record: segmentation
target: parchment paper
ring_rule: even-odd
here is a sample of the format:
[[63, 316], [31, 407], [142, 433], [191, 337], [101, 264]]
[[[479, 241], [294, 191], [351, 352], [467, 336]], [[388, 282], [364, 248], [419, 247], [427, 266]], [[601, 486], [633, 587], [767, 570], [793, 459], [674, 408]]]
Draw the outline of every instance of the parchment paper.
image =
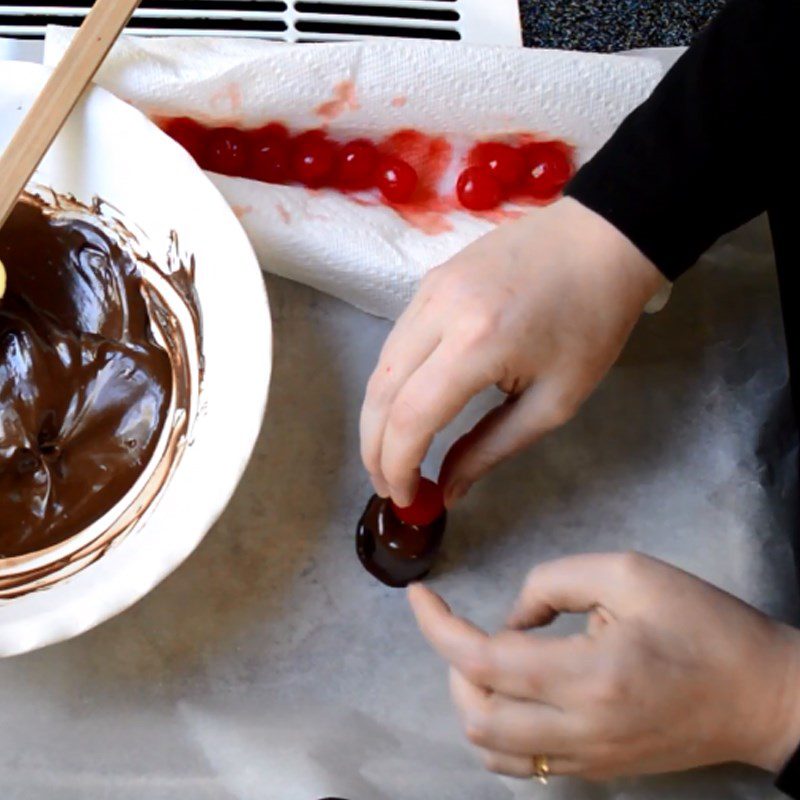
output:
[[[447, 695], [445, 671], [415, 630], [402, 594], [380, 587], [363, 572], [354, 555], [353, 526], [370, 490], [358, 460], [357, 419], [362, 389], [389, 325], [302, 286], [270, 278], [277, 346], [273, 393], [258, 451], [234, 502], [194, 557], [137, 607], [78, 640], [0, 664], [0, 792], [4, 800], [310, 800], [330, 796], [359, 800], [511, 800], [516, 797], [585, 800], [704, 800], [777, 798], [766, 777], [744, 768], [725, 768], [660, 779], [622, 781], [603, 788], [557, 778], [549, 787], [503, 780], [482, 773], [460, 736]], [[793, 509], [792, 474], [784, 459], [795, 443], [779, 412], [786, 400], [786, 375], [777, 295], [765, 227], [760, 224], [718, 247], [680, 285], [664, 313], [643, 320], [620, 364], [576, 421], [485, 481], [452, 518], [446, 556], [433, 583], [458, 610], [490, 628], [499, 623], [530, 565], [565, 553], [636, 547], [689, 569], [786, 620], [798, 614], [787, 518]], [[467, 411], [472, 419], [496, 397], [484, 397]]]

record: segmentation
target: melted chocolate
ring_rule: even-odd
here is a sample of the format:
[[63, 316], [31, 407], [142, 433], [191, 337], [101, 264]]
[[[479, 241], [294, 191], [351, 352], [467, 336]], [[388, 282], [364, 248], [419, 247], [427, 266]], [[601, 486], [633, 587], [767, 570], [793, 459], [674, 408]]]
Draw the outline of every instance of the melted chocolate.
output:
[[432, 524], [421, 526], [406, 524], [399, 519], [392, 509], [390, 500], [372, 496], [357, 526], [356, 539], [357, 553], [364, 567], [375, 577], [389, 587], [401, 588], [425, 577], [432, 567], [441, 547], [446, 526], [447, 515], [444, 511]]
[[8, 275], [8, 289], [0, 304], [0, 559], [36, 552], [65, 541], [103, 516], [132, 488], [153, 455], [167, 416], [172, 391], [173, 370], [168, 353], [154, 341], [148, 307], [143, 295], [141, 275], [135, 261], [97, 227], [85, 219], [48, 214], [39, 204], [21, 201], [0, 233], [0, 256]]

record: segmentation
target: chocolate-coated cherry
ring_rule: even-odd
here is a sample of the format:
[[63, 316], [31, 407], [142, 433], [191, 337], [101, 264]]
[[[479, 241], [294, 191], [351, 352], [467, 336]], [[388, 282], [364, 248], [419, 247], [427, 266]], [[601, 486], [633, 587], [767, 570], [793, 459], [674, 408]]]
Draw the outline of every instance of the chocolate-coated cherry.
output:
[[281, 184], [288, 182], [290, 175], [290, 157], [289, 132], [286, 127], [278, 123], [272, 123], [263, 127], [249, 132], [248, 137], [250, 151], [248, 161], [248, 177], [268, 183]]
[[361, 139], [346, 143], [339, 151], [337, 156], [336, 175], [336, 184], [340, 189], [355, 191], [368, 189], [374, 187], [379, 158], [378, 152], [374, 144], [368, 140]]
[[200, 163], [205, 169], [225, 175], [237, 177], [243, 176], [246, 172], [248, 152], [246, 137], [243, 132], [231, 127], [212, 129], [208, 135], [204, 157]]
[[206, 146], [206, 142], [209, 130], [202, 125], [189, 117], [183, 117], [166, 120], [163, 124], [163, 131], [185, 149], [198, 163], [203, 159]]
[[399, 204], [408, 203], [414, 197], [419, 181], [418, 173], [411, 165], [399, 158], [388, 156], [381, 160], [378, 170], [377, 185], [383, 195], [389, 202]]
[[460, 202], [465, 208], [474, 211], [483, 211], [495, 209], [501, 204], [503, 197], [503, 189], [488, 168], [475, 166], [468, 168], [462, 172], [457, 183], [457, 195]]
[[487, 168], [493, 176], [507, 192], [517, 188], [525, 178], [526, 170], [526, 161], [520, 150], [510, 145], [500, 142], [484, 142], [475, 146], [469, 154], [469, 164]]
[[559, 193], [571, 177], [572, 167], [568, 156], [562, 149], [550, 143], [532, 143], [524, 147], [522, 151], [527, 163], [524, 190], [528, 195], [537, 199], [551, 199]]
[[333, 176], [337, 151], [335, 143], [328, 139], [322, 131], [315, 130], [302, 134], [294, 139], [291, 150], [291, 169], [292, 177], [300, 183], [311, 188], [319, 188], [327, 184]]
[[443, 502], [441, 490], [435, 483], [423, 479], [414, 502], [408, 508], [399, 508], [391, 500], [372, 496], [357, 526], [356, 539], [357, 553], [364, 567], [374, 576], [386, 585], [399, 588], [421, 579], [430, 571], [440, 550], [446, 527], [447, 515]]

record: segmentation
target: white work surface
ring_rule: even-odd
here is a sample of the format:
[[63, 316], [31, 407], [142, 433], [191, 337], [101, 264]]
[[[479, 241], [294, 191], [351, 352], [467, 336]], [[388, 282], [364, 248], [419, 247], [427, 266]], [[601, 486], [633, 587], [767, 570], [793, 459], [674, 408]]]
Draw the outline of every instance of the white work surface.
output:
[[[309, 289], [270, 277], [276, 339], [274, 382], [264, 430], [249, 471], [227, 513], [190, 560], [135, 608], [77, 640], [0, 663], [0, 796], [5, 800], [310, 800], [330, 796], [359, 800], [510, 800], [514, 798], [698, 800], [775, 798], [767, 778], [747, 769], [726, 768], [663, 779], [619, 782], [604, 788], [556, 778], [548, 788], [484, 775], [463, 743], [447, 695], [445, 671], [415, 629], [402, 592], [385, 589], [363, 572], [354, 554], [354, 526], [370, 491], [358, 457], [357, 421], [362, 391], [389, 325]], [[759, 459], [785, 431], [769, 422], [776, 403], [786, 394], [778, 302], [767, 240], [761, 235], [723, 245], [680, 285], [666, 312], [644, 320], [617, 368], [575, 422], [485, 481], [452, 516], [447, 544], [434, 584], [459, 611], [490, 627], [498, 625], [530, 565], [568, 552], [636, 547], [689, 568], [785, 620], [796, 616], [796, 603], [787, 518], [794, 497], [780, 495], [788, 471]]]

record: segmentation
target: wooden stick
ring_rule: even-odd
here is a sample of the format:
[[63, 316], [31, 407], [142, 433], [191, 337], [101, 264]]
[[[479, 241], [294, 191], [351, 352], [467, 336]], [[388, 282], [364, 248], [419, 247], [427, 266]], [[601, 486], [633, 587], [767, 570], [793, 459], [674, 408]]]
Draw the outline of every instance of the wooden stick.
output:
[[25, 117], [5, 151], [0, 158], [0, 227], [5, 223], [19, 196], [113, 45], [139, 4], [139, 0], [97, 0], [73, 39], [69, 47]]

